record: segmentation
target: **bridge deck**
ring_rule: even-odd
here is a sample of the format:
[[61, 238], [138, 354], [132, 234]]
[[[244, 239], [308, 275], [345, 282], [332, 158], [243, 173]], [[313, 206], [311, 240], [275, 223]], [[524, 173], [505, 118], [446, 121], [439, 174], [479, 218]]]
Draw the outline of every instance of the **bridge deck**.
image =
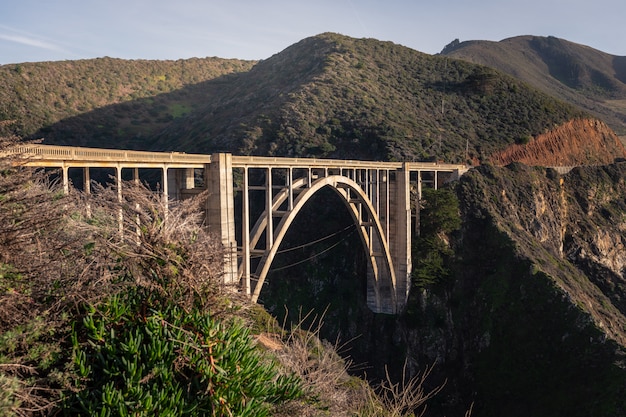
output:
[[[199, 154], [190, 154], [178, 152], [157, 152], [105, 149], [32, 144], [18, 146], [12, 149], [12, 153], [27, 155], [30, 159], [27, 165], [46, 167], [65, 166], [88, 167], [103, 167], [130, 166], [144, 168], [159, 168], [165, 166], [172, 168], [202, 168], [206, 164], [211, 163], [211, 155]], [[403, 162], [392, 162], [303, 158], [266, 157], [254, 156], [232, 156], [232, 166], [237, 168], [250, 167], [303, 168], [320, 168], [369, 169], [399, 169], [403, 166]], [[433, 162], [408, 162], [408, 167], [410, 171], [427, 170], [433, 170], [450, 172], [459, 170], [463, 172], [467, 170], [468, 166], [460, 164], [449, 164]]]

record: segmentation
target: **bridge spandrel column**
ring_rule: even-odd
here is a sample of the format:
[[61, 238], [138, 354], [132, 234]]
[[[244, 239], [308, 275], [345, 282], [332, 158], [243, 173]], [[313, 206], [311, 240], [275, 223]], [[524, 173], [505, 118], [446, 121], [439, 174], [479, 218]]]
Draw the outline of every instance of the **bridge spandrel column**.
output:
[[169, 168], [171, 175], [168, 176], [169, 185], [168, 183], [168, 194], [171, 199], [183, 200], [185, 191], [194, 189], [194, 168]]
[[237, 284], [237, 244], [235, 234], [235, 220], [233, 190], [232, 161], [232, 155], [221, 153], [211, 155], [211, 163], [205, 166], [205, 181], [208, 191], [206, 210], [206, 222], [209, 232], [222, 242], [224, 252], [224, 283], [229, 284]]

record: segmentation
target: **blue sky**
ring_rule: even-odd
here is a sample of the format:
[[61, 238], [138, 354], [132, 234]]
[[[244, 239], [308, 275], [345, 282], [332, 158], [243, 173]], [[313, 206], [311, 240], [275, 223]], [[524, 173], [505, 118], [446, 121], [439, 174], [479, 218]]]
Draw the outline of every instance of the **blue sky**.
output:
[[430, 54], [438, 53], [447, 44], [456, 38], [462, 41], [479, 39], [497, 41], [517, 35], [550, 35], [587, 45], [611, 54], [626, 56], [626, 0], [483, 0], [477, 1], [468, 0], [221, 0], [0, 0], [0, 64], [81, 59], [107, 56], [126, 59], [180, 59], [215, 56], [223, 58], [264, 59], [307, 37], [326, 32], [334, 32], [358, 38], [368, 37], [396, 43]]

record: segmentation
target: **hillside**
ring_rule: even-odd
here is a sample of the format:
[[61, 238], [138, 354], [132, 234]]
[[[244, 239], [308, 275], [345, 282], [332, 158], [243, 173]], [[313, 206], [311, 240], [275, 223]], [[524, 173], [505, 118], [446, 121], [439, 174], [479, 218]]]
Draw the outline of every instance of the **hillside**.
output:
[[507, 165], [513, 162], [519, 162], [530, 165], [549, 166], [570, 166], [579, 165], [581, 160], [590, 165], [600, 165], [613, 163], [617, 155], [625, 155], [626, 153], [612, 130], [601, 121], [588, 119], [584, 120], [579, 119], [568, 122], [536, 137], [527, 144], [514, 144], [501, 151], [492, 154], [491, 161], [498, 165]]
[[[523, 145], [575, 119], [588, 119], [590, 114], [549, 96], [508, 75], [485, 67], [446, 57], [429, 55], [398, 45], [373, 39], [358, 39], [327, 33], [305, 39], [258, 63], [217, 59], [165, 62], [112, 60], [107, 58], [82, 62], [26, 64], [0, 67], [5, 74], [0, 118], [17, 121], [13, 129], [32, 138], [44, 138], [46, 143], [207, 153], [224, 150], [240, 154], [400, 160], [441, 160], [476, 164], [492, 161], [492, 156], [516, 144]], [[607, 146], [594, 146], [606, 152], [598, 159], [609, 160], [625, 156], [615, 137], [598, 133]], [[27, 79], [37, 82], [32, 91], [23, 87]], [[568, 138], [557, 135], [557, 140], [567, 144]], [[578, 158], [577, 163], [588, 163], [588, 158]], [[53, 77], [41, 76], [53, 72]]]
[[231, 149], [246, 154], [402, 160], [442, 159], [448, 161], [488, 161], [491, 153], [540, 134], [573, 118], [585, 116], [581, 111], [530, 88], [513, 78], [484, 67], [421, 53], [402, 46], [370, 39], [353, 39], [332, 33], [305, 39], [257, 65], [248, 73], [240, 75], [236, 89], [219, 103], [210, 103], [196, 115], [175, 122], [159, 136], [158, 147], [168, 149], [171, 143], [193, 144], [199, 150]]
[[528, 83], [546, 93], [583, 108], [606, 122], [622, 138], [626, 137], [626, 57], [608, 54], [589, 47], [553, 37], [519, 36], [497, 42], [479, 41], [453, 42], [441, 51], [442, 55], [488, 66], [500, 70]]
[[108, 147], [132, 146], [133, 141], [144, 141], [173, 120], [187, 114], [213, 94], [202, 88], [202, 82], [250, 69], [256, 62], [216, 58], [191, 59], [172, 61], [124, 60], [105, 57], [100, 59], [15, 64], [0, 66], [0, 120], [12, 121], [8, 128], [0, 132], [25, 137], [45, 138], [52, 143]]

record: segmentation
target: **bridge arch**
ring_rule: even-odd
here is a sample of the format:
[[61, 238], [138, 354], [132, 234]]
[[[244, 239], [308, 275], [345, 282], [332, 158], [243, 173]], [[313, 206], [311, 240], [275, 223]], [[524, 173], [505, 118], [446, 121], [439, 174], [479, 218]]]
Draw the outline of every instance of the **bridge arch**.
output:
[[[332, 175], [315, 180], [309, 187], [303, 190], [294, 201], [293, 208], [283, 216], [274, 231], [273, 244], [266, 249], [256, 269], [257, 282], [252, 293], [252, 302], [257, 301], [272, 263], [285, 236], [291, 225], [304, 206], [317, 192], [326, 187], [330, 187], [339, 195], [341, 200], [348, 209], [354, 222], [357, 226], [358, 234], [364, 248], [368, 253], [367, 299], [368, 305], [372, 310], [382, 312], [394, 312], [397, 304], [396, 296], [396, 278], [388, 242], [384, 234], [382, 225], [371, 201], [364, 190], [353, 179], [340, 175]], [[253, 235], [257, 239], [266, 222], [260, 219], [255, 226], [255, 231]], [[284, 198], [286, 193], [282, 192], [277, 195], [272, 204], [273, 208], [277, 207]]]

